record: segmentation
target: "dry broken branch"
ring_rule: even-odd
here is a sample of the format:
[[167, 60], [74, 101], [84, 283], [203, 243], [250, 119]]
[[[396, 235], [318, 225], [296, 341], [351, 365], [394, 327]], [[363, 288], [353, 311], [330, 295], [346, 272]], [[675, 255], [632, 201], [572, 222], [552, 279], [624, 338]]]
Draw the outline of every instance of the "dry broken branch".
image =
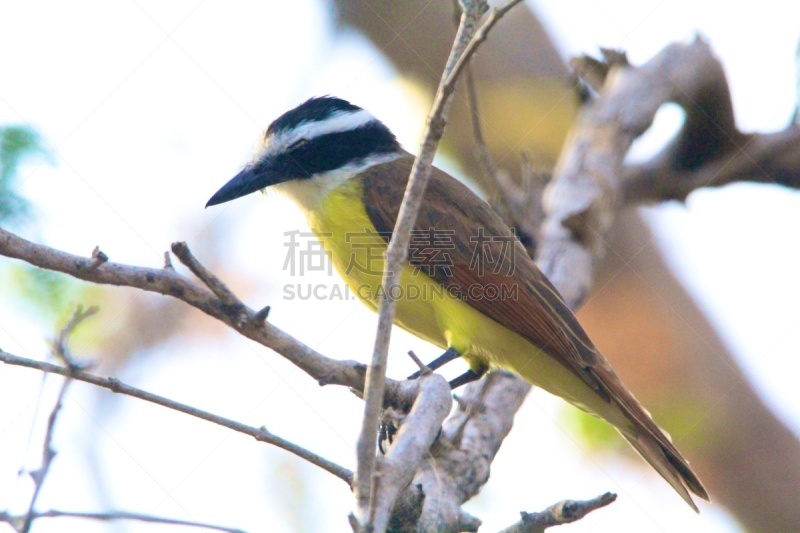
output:
[[581, 519], [589, 513], [593, 511], [608, 505], [616, 500], [616, 494], [606, 493], [592, 499], [583, 501], [565, 500], [557, 503], [540, 512], [532, 513], [522, 512], [520, 521], [508, 528], [504, 529], [499, 533], [542, 533], [550, 527], [572, 523]]

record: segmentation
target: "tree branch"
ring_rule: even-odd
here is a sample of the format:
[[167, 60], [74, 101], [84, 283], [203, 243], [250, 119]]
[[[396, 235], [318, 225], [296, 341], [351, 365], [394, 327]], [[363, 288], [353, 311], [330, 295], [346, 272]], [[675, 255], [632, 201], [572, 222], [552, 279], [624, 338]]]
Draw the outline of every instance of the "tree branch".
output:
[[[79, 305], [75, 310], [71, 318], [52, 342], [53, 355], [66, 363], [70, 372], [62, 384], [59, 394], [49, 416], [43, 445], [42, 460], [40, 468], [30, 474], [34, 482], [34, 491], [30, 500], [28, 510], [25, 516], [20, 529], [21, 533], [28, 533], [36, 516], [35, 508], [41, 489], [48, 474], [53, 460], [57, 453], [52, 444], [57, 419], [62, 407], [68, 387], [72, 379], [71, 372], [79, 369], [68, 350], [67, 346], [68, 338], [79, 324], [96, 313], [98, 309], [93, 306], [84, 311]], [[94, 258], [101, 257], [101, 252], [95, 248]]]
[[136, 398], [204, 420], [250, 436], [259, 441], [270, 444], [285, 450], [317, 466], [351, 485], [353, 476], [352, 472], [293, 443], [271, 433], [264, 427], [257, 428], [217, 415], [202, 410], [125, 384], [114, 378], [103, 378], [81, 370], [74, 370], [64, 367], [13, 355], [0, 349], [0, 362], [12, 365], [35, 369], [44, 372], [61, 375], [75, 380], [85, 382], [117, 393]]
[[420, 392], [387, 454], [379, 461], [375, 476], [374, 491], [370, 508], [374, 514], [369, 517], [369, 523], [373, 525], [374, 531], [384, 531], [388, 525], [397, 499], [408, 486], [418, 468], [428, 454], [451, 407], [452, 402], [449, 384], [441, 375], [431, 373], [420, 377]]
[[[91, 512], [81, 512], [54, 510], [33, 513], [34, 518], [76, 518], [91, 519], [101, 521], [126, 520], [133, 520], [151, 523], [156, 523], [170, 525], [176, 525], [201, 528], [230, 533], [245, 533], [243, 530], [199, 522], [174, 519], [130, 512], [118, 511], [105, 513]], [[12, 515], [7, 512], [0, 512], [0, 522], [8, 523], [16, 529], [21, 529], [14, 526], [21, 522], [22, 518]]]
[[[95, 263], [93, 259], [74, 255], [28, 241], [0, 228], [0, 255], [23, 260], [37, 267], [64, 273], [83, 280], [99, 284], [131, 287], [176, 298], [225, 323], [241, 334], [278, 353], [307, 373], [322, 385], [332, 384], [345, 386], [362, 391], [366, 366], [355, 361], [340, 361], [326, 357], [274, 326], [264, 321], [261, 316], [235, 298], [227, 303], [220, 300], [215, 294], [180, 275], [172, 268], [157, 269], [131, 266], [108, 261], [99, 266], [90, 268]], [[242, 320], [242, 313], [246, 316], [247, 320]]]
[[572, 523], [581, 519], [589, 513], [593, 511], [608, 505], [616, 500], [616, 494], [606, 493], [592, 499], [583, 501], [565, 500], [555, 504], [540, 512], [534, 513], [522, 512], [520, 521], [513, 525], [498, 533], [542, 533], [550, 527]]
[[[705, 43], [699, 39], [669, 59], [669, 70], [661, 70], [658, 64], [631, 69], [623, 53], [603, 49], [604, 62], [587, 57], [577, 58], [570, 63], [581, 76], [589, 76], [595, 88], [599, 91], [612, 67], [619, 67], [626, 79], [624, 92], [616, 82], [606, 87], [606, 106], [618, 109], [619, 114], [624, 105], [626, 114], [640, 117], [640, 121], [651, 121], [655, 111], [664, 103], [675, 102], [683, 108], [687, 117], [680, 131], [670, 143], [648, 163], [625, 167], [621, 195], [623, 204], [632, 205], [669, 200], [683, 201], [694, 190], [704, 187], [714, 187], [742, 181], [773, 184], [800, 189], [800, 125], [791, 123], [784, 131], [768, 134], [745, 134], [736, 128], [731, 96], [722, 66]], [[653, 90], [653, 85], [661, 85], [658, 91]]]
[[659, 157], [646, 164], [631, 166], [625, 169], [625, 178], [622, 184], [622, 199], [625, 204], [634, 205], [670, 200], [684, 201], [693, 190], [705, 187], [717, 187], [738, 182], [773, 184], [800, 190], [800, 125], [794, 124], [777, 133], [748, 135], [743, 144], [719, 154], [696, 169], [681, 168], [680, 162], [681, 156], [672, 156], [673, 150], [664, 150], [671, 156]]
[[503, 441], [510, 431], [513, 424], [513, 416], [522, 404], [531, 386], [523, 380], [504, 371], [493, 371], [483, 379], [468, 386], [459, 400], [458, 410], [444, 423], [441, 435], [432, 448], [429, 458], [424, 462], [414, 477], [411, 487], [421, 486], [425, 496], [422, 513], [415, 525], [419, 531], [439, 531], [443, 530], [476, 531], [481, 521], [461, 511], [461, 505], [474, 496], [488, 480], [491, 464]]
[[[398, 284], [403, 265], [407, 256], [410, 237], [427, 183], [433, 159], [446, 124], [445, 119], [459, 74], [495, 23], [520, 0], [511, 0], [505, 7], [493, 11], [481, 28], [476, 31], [478, 23], [488, 8], [484, 0], [462, 0], [463, 11], [459, 28], [428, 118], [420, 150], [414, 163], [392, 236], [386, 254], [386, 262], [382, 284], [385, 295], [392, 294], [387, 289]], [[377, 431], [384, 395], [386, 363], [395, 307], [395, 301], [389, 297], [380, 301], [378, 327], [373, 355], [367, 373], [364, 416], [357, 446], [357, 468], [355, 488], [358, 519], [365, 529], [370, 527], [368, 518], [374, 514], [370, 504], [374, 480]]]
[[56, 455], [56, 450], [52, 447], [52, 442], [56, 421], [59, 413], [62, 407], [64, 398], [70, 381], [69, 377], [62, 383], [60, 391], [55, 404], [48, 418], [46, 433], [43, 445], [42, 460], [40, 467], [35, 471], [29, 473], [34, 482], [34, 491], [29, 503], [28, 511], [25, 516], [20, 529], [20, 533], [28, 533], [36, 517], [35, 506], [39, 495], [53, 460]]
[[[623, 205], [622, 192], [623, 161], [634, 140], [649, 128], [657, 111], [664, 103], [675, 102], [684, 107], [691, 136], [683, 136], [676, 148], [684, 155], [694, 153], [696, 165], [727, 146], [737, 146], [740, 141], [732, 132], [719, 129], [733, 127], [733, 117], [726, 83], [720, 65], [713, 57], [706, 42], [697, 39], [688, 45], [671, 44], [641, 67], [629, 67], [622, 59], [610, 67], [600, 96], [583, 108], [557, 166], [555, 176], [546, 189], [544, 200], [546, 218], [540, 234], [541, 242], [538, 256], [540, 267], [574, 309], [582, 302], [592, 284], [594, 261], [602, 251], [602, 240]], [[601, 77], [605, 72], [594, 68], [593, 73]], [[705, 135], [696, 135], [696, 128], [703, 128]], [[729, 98], [719, 99], [720, 93]]]

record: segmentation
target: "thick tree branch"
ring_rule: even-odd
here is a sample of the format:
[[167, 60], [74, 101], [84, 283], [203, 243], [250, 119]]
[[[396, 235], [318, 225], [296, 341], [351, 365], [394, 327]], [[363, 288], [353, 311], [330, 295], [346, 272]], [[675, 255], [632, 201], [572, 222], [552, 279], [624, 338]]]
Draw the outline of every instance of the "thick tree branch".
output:
[[411, 410], [406, 417], [386, 456], [379, 460], [374, 486], [375, 490], [370, 508], [374, 514], [368, 518], [375, 531], [382, 531], [387, 528], [396, 500], [409, 485], [415, 473], [427, 455], [445, 419], [450, 411], [452, 401], [448, 382], [439, 374], [427, 374], [420, 378], [420, 392]]
[[[674, 102], [682, 106], [687, 114], [683, 132], [659, 158], [686, 170], [696, 169], [729, 150], [740, 151], [744, 137], [735, 129], [728, 88], [721, 67], [705, 42], [698, 38], [690, 44], [671, 44], [641, 67], [632, 67], [622, 60], [616, 62], [606, 71], [594, 68], [595, 84], [604, 77], [605, 82], [599, 97], [587, 105], [580, 114], [544, 198], [547, 217], [542, 227], [539, 262], [544, 272], [556, 286], [570, 305], [575, 306], [582, 302], [592, 284], [594, 261], [602, 250], [603, 238], [623, 205], [623, 161], [634, 140], [649, 128], [658, 109], [665, 103]], [[709, 185], [698, 180], [696, 186]]]
[[742, 144], [715, 155], [713, 159], [694, 169], [681, 168], [681, 156], [673, 155], [673, 150], [665, 150], [665, 156], [656, 158], [647, 164], [631, 166], [625, 169], [625, 179], [622, 183], [622, 194], [624, 203], [633, 205], [670, 200], [683, 201], [694, 190], [705, 187], [717, 187], [738, 182], [749, 182], [779, 185], [800, 190], [800, 125], [794, 124], [777, 133], [747, 135]]
[[419, 531], [476, 531], [481, 521], [461, 511], [461, 505], [477, 494], [488, 479], [491, 465], [503, 441], [510, 431], [513, 424], [513, 415], [520, 407], [531, 387], [519, 378], [506, 372], [494, 371], [485, 378], [468, 386], [459, 400], [459, 408], [444, 424], [441, 435], [432, 449], [430, 456], [415, 475], [411, 487], [421, 486], [425, 496], [422, 513], [417, 525]]
[[[780, 133], [745, 135], [736, 128], [730, 95], [723, 69], [705, 41], [697, 37], [691, 44], [671, 44], [639, 68], [630, 66], [622, 54], [606, 51], [607, 64], [585, 58], [571, 62], [578, 71], [587, 74], [593, 86], [600, 89], [600, 96], [583, 110], [574, 128], [572, 137], [561, 157], [555, 178], [546, 191], [545, 206], [548, 218], [543, 228], [540, 261], [546, 273], [571, 305], [581, 302], [591, 286], [593, 261], [601, 247], [602, 239], [622, 206], [675, 199], [681, 200], [698, 188], [747, 181], [778, 184], [795, 188], [800, 187], [800, 128], [793, 124]], [[661, 105], [672, 102], [681, 105], [686, 115], [685, 123], [675, 139], [647, 164], [624, 168], [623, 161], [633, 141], [648, 129]]]

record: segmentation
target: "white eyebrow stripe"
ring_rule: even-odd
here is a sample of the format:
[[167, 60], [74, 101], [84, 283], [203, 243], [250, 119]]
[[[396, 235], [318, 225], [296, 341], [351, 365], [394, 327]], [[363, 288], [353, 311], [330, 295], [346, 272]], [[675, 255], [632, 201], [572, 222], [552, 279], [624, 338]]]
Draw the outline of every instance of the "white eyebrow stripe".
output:
[[377, 119], [364, 109], [354, 112], [338, 112], [330, 117], [322, 121], [313, 122], [302, 124], [291, 131], [291, 135], [293, 139], [305, 138], [310, 139], [331, 133], [343, 132], [353, 130]]

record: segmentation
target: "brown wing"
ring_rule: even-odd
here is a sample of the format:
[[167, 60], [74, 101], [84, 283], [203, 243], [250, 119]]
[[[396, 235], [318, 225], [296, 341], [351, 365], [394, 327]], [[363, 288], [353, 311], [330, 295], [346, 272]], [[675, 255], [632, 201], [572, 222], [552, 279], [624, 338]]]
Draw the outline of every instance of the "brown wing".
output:
[[[600, 396], [609, 401], [609, 393], [592, 371], [592, 367], [598, 363], [598, 355], [590, 340], [558, 293], [529, 257], [510, 229], [488, 205], [462, 183], [433, 167], [409, 249], [409, 262], [461, 297], [474, 308], [517, 333], [553, 357], [593, 388]], [[364, 198], [368, 216], [377, 230], [388, 240], [394, 227], [413, 160], [410, 156], [391, 163], [393, 176], [387, 176], [387, 165], [376, 166], [364, 173]], [[487, 287], [515, 297], [491, 299], [480, 297]]]
[[[507, 226], [486, 203], [460, 182], [434, 167], [427, 188], [409, 249], [409, 262], [440, 283], [457, 293], [474, 308], [517, 333], [544, 351], [588, 384], [604, 400], [619, 405], [634, 425], [633, 431], [620, 428], [625, 437], [642, 455], [680, 494], [696, 510], [684, 486], [708, 501], [708, 496], [700, 481], [666, 435], [620, 380], [606, 360], [599, 354], [571, 311], [551, 283], [546, 279]], [[372, 167], [364, 173], [364, 200], [368, 217], [387, 242], [393, 231], [414, 158], [408, 155], [389, 164]], [[516, 291], [516, 298], [474, 298], [468, 288], [474, 285]], [[448, 255], [444, 259], [441, 252], [431, 253], [434, 246]], [[506, 261], [498, 263], [499, 256]]]

